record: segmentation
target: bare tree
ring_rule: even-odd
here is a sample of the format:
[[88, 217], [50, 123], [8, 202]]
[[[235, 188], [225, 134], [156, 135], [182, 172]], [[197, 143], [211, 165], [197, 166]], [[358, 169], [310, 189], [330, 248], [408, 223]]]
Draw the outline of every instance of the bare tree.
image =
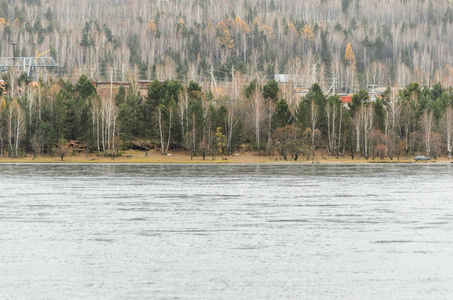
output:
[[164, 155], [165, 153], [164, 135], [163, 120], [162, 112], [163, 106], [161, 105], [159, 105], [157, 109], [157, 117], [159, 126], [159, 130], [161, 147], [161, 154]]
[[[173, 110], [171, 104], [168, 108], [161, 104], [161, 105], [158, 106], [157, 112], [157, 116], [159, 127], [160, 138], [161, 144], [161, 151], [162, 155], [167, 155], [170, 144], [171, 133], [172, 125], [172, 118]], [[165, 119], [163, 115], [163, 110], [166, 110], [168, 114], [168, 124], [165, 124]], [[168, 132], [166, 135], [165, 128], [166, 127], [168, 127]], [[164, 137], [167, 136], [167, 138]]]
[[60, 155], [61, 161], [63, 161], [67, 151], [67, 141], [64, 139], [60, 139], [59, 143], [58, 144], [58, 154]]
[[250, 99], [250, 106], [253, 120], [253, 124], [255, 133], [256, 145], [258, 152], [260, 152], [260, 138], [261, 124], [263, 116], [263, 114], [265, 110], [265, 103], [258, 85], [257, 83], [255, 90], [252, 95]]
[[[325, 110], [327, 116], [328, 130], [328, 149], [329, 153], [336, 155], [338, 153], [337, 142], [337, 116], [340, 110], [340, 116], [342, 116], [342, 108], [338, 102], [337, 104], [337, 98], [332, 97], [328, 99]], [[338, 140], [341, 135], [341, 126], [338, 133]], [[341, 118], [339, 122], [341, 125]]]
[[445, 125], [445, 131], [446, 139], [447, 151], [448, 159], [451, 159], [452, 153], [452, 145], [453, 125], [453, 110], [450, 104], [446, 109], [446, 111], [443, 118], [443, 122]]
[[[342, 131], [343, 115], [343, 111], [344, 109], [343, 104], [340, 99], [339, 107], [340, 115], [340, 116], [338, 128], [338, 136], [337, 151], [337, 155], [339, 155], [340, 151], [342, 136]], [[342, 151], [344, 152], [344, 150]], [[342, 154], [344, 155], [344, 153]]]
[[430, 110], [431, 111], [425, 110], [421, 118], [423, 130], [423, 139], [425, 143], [425, 150], [427, 155], [429, 156], [431, 152], [431, 141], [430, 141], [432, 129], [434, 124], [433, 116], [433, 112], [434, 111]]
[[18, 151], [21, 137], [25, 132], [25, 125], [24, 114], [22, 109], [15, 98], [9, 105], [8, 120], [8, 125], [9, 129], [8, 133], [9, 137], [9, 147], [11, 152], [14, 152], [14, 156], [17, 157], [18, 155]]
[[[189, 124], [188, 126], [189, 119], [187, 115], [189, 107], [189, 96], [187, 91], [186, 89], [182, 92], [180, 92], [179, 97], [178, 108], [178, 112], [181, 124], [181, 132], [183, 140], [183, 143], [187, 150], [188, 148], [189, 150], [189, 141], [187, 136], [188, 132]], [[187, 133], [186, 131], [187, 128]]]
[[39, 134], [33, 134], [30, 139], [30, 143], [33, 153], [33, 160], [36, 158], [41, 148], [41, 144], [40, 137], [37, 135]]
[[353, 124], [355, 129], [356, 145], [356, 153], [360, 159], [360, 152], [361, 154], [360, 147], [360, 140], [361, 132], [362, 116], [363, 114], [361, 110], [357, 111], [352, 120], [352, 124]]

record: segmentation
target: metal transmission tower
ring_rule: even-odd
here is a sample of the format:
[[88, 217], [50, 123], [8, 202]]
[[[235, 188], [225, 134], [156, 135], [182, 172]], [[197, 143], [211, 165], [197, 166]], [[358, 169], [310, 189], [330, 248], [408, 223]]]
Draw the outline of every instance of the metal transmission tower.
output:
[[338, 78], [336, 77], [332, 77], [334, 78], [329, 78], [329, 81], [331, 81], [331, 85], [330, 85], [329, 89], [326, 94], [329, 95], [330, 91], [331, 93], [331, 90], [334, 96], [337, 92], [338, 87], [337, 86], [338, 82]]
[[370, 100], [375, 101], [377, 98], [378, 92], [377, 94], [377, 89], [378, 85], [376, 84], [370, 84], [368, 93], [369, 91]]
[[11, 67], [16, 68], [23, 68], [23, 72], [26, 72], [28, 76], [37, 81], [36, 67], [58, 67], [57, 62], [51, 57], [0, 57], [0, 70], [6, 70]]

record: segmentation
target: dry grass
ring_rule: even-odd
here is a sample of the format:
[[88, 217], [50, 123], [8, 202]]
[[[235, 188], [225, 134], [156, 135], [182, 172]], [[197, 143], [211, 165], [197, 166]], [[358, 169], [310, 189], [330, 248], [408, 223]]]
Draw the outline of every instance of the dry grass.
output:
[[[209, 155], [203, 160], [202, 156], [195, 156], [191, 159], [190, 154], [183, 152], [173, 152], [169, 155], [165, 156], [155, 151], [148, 151], [148, 157], [145, 157], [145, 152], [134, 150], [122, 151], [120, 157], [113, 158], [107, 157], [103, 157], [92, 154], [86, 156], [85, 154], [75, 155], [67, 155], [62, 162], [60, 156], [39, 156], [34, 159], [31, 154], [24, 157], [14, 158], [0, 157], [0, 163], [178, 163], [190, 164], [197, 163], [220, 163], [227, 164], [232, 163], [247, 164], [265, 164], [269, 163], [290, 164], [311, 164], [315, 163], [326, 164], [347, 164], [370, 163], [414, 163], [412, 159], [400, 159], [388, 160], [390, 159], [381, 160], [377, 159], [373, 160], [367, 160], [363, 158], [353, 160], [349, 157], [342, 157], [338, 158], [332, 157], [322, 158], [321, 156], [317, 156], [308, 160], [304, 157], [300, 157], [298, 161], [287, 161], [263, 155], [259, 156], [254, 153], [240, 153], [239, 155], [225, 156], [226, 160], [222, 160], [219, 154], [214, 161]], [[436, 161], [421, 162], [416, 163], [451, 163], [447, 158], [440, 158]]]

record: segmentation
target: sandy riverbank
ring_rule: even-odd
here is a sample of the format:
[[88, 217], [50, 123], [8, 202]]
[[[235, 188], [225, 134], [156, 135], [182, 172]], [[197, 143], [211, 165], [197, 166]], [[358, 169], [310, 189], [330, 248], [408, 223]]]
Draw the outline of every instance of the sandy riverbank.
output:
[[[202, 156], [195, 156], [191, 159], [190, 154], [183, 152], [173, 152], [166, 156], [154, 151], [149, 151], [147, 158], [144, 151], [129, 150], [121, 152], [121, 156], [114, 159], [107, 157], [101, 157], [93, 154], [85, 155], [69, 155], [65, 156], [63, 162], [59, 156], [39, 156], [34, 159], [31, 154], [17, 158], [0, 157], [0, 163], [188, 163], [241, 163], [264, 164], [268, 163], [295, 164], [311, 164], [315, 163], [326, 164], [346, 164], [369, 163], [415, 163], [412, 158], [388, 159], [381, 160], [377, 158], [373, 160], [371, 159], [353, 159], [349, 156], [336, 158], [334, 157], [327, 157], [323, 158], [320, 154], [308, 160], [303, 156], [296, 161], [286, 161], [280, 158], [265, 156], [260, 156], [253, 153], [241, 153], [237, 155], [228, 156], [224, 156], [224, 161], [219, 154], [213, 161], [212, 157], [206, 156], [204, 161]], [[450, 163], [452, 162], [443, 156], [435, 161], [423, 162], [416, 163], [430, 163], [441, 164]]]

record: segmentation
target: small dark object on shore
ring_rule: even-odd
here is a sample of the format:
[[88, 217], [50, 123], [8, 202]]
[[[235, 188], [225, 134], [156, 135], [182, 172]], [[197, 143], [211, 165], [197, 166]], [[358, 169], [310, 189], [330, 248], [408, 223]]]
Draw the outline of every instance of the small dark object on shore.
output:
[[427, 157], [423, 155], [418, 155], [420, 156], [416, 156], [414, 159], [414, 161], [428, 161], [432, 159], [429, 157]]

